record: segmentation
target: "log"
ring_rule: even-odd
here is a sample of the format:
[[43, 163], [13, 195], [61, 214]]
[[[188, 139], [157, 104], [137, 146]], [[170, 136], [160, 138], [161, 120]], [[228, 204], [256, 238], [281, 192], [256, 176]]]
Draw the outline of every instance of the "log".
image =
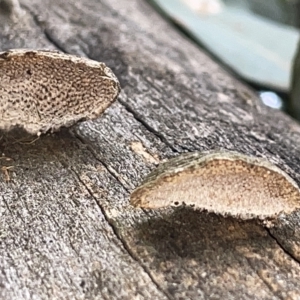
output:
[[1, 0], [0, 5], [0, 34], [1, 50], [13, 48], [56, 49], [66, 53], [75, 54], [106, 63], [120, 79], [122, 91], [117, 101], [97, 120], [84, 122], [54, 134], [44, 135], [37, 139], [26, 136], [18, 129], [8, 133], [2, 132], [0, 141], [2, 177], [0, 181], [0, 299], [300, 299], [300, 221], [298, 212], [281, 218], [273, 228], [269, 229], [256, 220], [243, 221], [185, 208], [156, 210], [134, 209], [129, 203], [130, 194], [148, 173], [164, 160], [186, 152], [220, 149], [234, 151], [268, 159], [300, 184], [300, 126], [284, 113], [264, 107], [254, 92], [219, 66], [206, 54], [164, 20], [148, 2], [139, 0], [123, 1], [111, 0], [71, 1], [29, 0]]

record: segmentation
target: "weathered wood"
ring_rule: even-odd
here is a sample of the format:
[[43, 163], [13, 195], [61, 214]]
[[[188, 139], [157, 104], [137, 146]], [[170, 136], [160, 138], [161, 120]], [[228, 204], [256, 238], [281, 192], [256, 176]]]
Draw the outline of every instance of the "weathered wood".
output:
[[89, 1], [61, 1], [21, 0], [21, 10], [1, 10], [0, 23], [1, 50], [20, 47], [57, 49], [104, 62], [111, 67], [120, 80], [123, 90], [118, 101], [109, 108], [105, 114], [95, 121], [86, 122], [53, 135], [46, 135], [31, 143], [25, 143], [16, 139], [24, 136], [19, 131], [3, 135], [0, 144], [1, 152], [11, 160], [0, 159], [1, 166], [14, 167], [9, 173], [11, 181], [5, 183], [5, 175], [0, 182], [0, 298], [5, 299], [300, 299], [300, 256], [299, 213], [280, 220], [275, 228], [268, 230], [256, 221], [242, 221], [185, 209], [154, 211], [135, 209], [129, 205], [130, 192], [159, 161], [186, 151], [216, 149], [227, 149], [266, 158], [284, 170], [299, 184], [300, 180], [300, 126], [282, 113], [263, 106], [253, 92], [226, 73], [205, 54], [170, 26], [144, 1], [93, 0]]

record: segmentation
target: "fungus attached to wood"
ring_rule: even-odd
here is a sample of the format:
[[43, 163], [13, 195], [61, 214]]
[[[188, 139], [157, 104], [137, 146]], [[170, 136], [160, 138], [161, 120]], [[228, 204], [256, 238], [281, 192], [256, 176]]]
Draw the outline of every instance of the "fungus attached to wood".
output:
[[120, 85], [116, 77], [110, 69], [103, 63], [55, 51], [39, 50], [11, 50], [4, 52], [0, 52], [0, 129], [8, 131], [14, 127], [22, 127], [31, 134], [41, 134], [50, 130], [55, 131], [62, 127], [70, 126], [78, 121], [97, 118], [116, 99], [120, 91]]
[[235, 152], [221, 151], [217, 152], [189, 153], [181, 155], [164, 163], [151, 173], [140, 186], [131, 194], [131, 204], [138, 207], [149, 208], [161, 208], [169, 206], [189, 205], [196, 209], [205, 210], [225, 216], [229, 215], [245, 219], [257, 218], [262, 219], [272, 219], [283, 213], [289, 214], [300, 207], [300, 195], [298, 186], [295, 181], [279, 168], [265, 160], [240, 154]]

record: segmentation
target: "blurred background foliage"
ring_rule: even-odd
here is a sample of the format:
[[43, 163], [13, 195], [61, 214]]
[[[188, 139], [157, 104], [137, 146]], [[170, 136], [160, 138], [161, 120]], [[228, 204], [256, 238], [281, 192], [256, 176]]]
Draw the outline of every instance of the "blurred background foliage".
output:
[[237, 5], [244, 9], [249, 10], [256, 14], [274, 21], [280, 23], [292, 26], [299, 28], [300, 26], [300, 0], [263, 0], [265, 1], [259, 0], [223, 0], [225, 4], [236, 6]]
[[177, 26], [200, 46], [206, 49], [217, 61], [225, 66], [243, 80], [256, 89], [263, 103], [273, 108], [285, 110], [295, 118], [300, 120], [300, 48], [299, 44], [300, 12], [300, 0], [169, 0], [149, 0], [160, 12]]

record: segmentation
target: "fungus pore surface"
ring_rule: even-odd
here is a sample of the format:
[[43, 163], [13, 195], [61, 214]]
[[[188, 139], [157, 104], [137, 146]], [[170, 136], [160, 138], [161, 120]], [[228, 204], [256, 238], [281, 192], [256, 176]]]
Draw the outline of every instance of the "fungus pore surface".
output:
[[103, 63], [55, 51], [37, 50], [10, 50], [0, 53], [0, 129], [7, 131], [16, 126], [22, 127], [31, 134], [38, 134], [57, 130], [63, 126], [70, 126], [81, 120], [97, 118], [117, 97], [120, 90], [119, 82], [111, 70]]
[[245, 219], [257, 218], [262, 219], [275, 217], [282, 213], [290, 213], [300, 207], [300, 197], [298, 185], [282, 170], [265, 160], [247, 156], [234, 152], [227, 152], [196, 153], [184, 154], [161, 165], [145, 179], [141, 186], [134, 191], [131, 196], [131, 203], [135, 206], [146, 208], [161, 208], [169, 206], [189, 205], [196, 209], [205, 210], [226, 216], [230, 215]]

